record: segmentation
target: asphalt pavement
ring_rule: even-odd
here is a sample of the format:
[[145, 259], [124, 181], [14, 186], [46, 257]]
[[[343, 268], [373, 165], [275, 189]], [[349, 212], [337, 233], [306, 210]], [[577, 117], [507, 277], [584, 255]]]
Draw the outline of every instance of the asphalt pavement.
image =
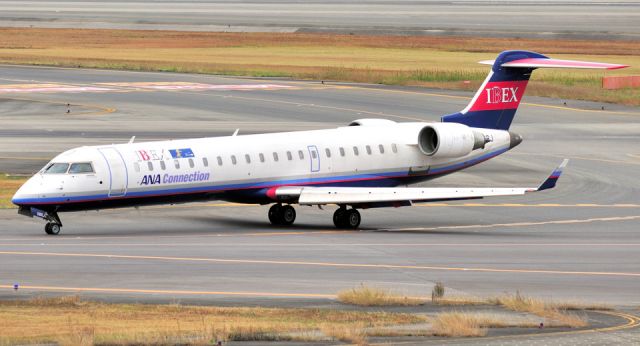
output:
[[[336, 231], [331, 223], [332, 208], [299, 207], [296, 225], [284, 229], [268, 225], [267, 207], [234, 205], [223, 202], [62, 214], [64, 226], [61, 236], [45, 236], [42, 222], [17, 215], [16, 210], [0, 210], [0, 299], [28, 297], [32, 295], [77, 293], [87, 297], [117, 301], [168, 302], [174, 301], [225, 305], [331, 306], [336, 292], [362, 283], [428, 297], [436, 280], [444, 283], [448, 293], [487, 296], [519, 291], [530, 296], [606, 303], [634, 312], [640, 304], [639, 180], [640, 154], [640, 108], [526, 96], [511, 129], [526, 138], [519, 148], [472, 168], [428, 183], [433, 186], [536, 186], [564, 157], [572, 160], [555, 190], [525, 196], [364, 211], [361, 231]], [[215, 76], [28, 67], [0, 66], [0, 172], [30, 175], [59, 152], [76, 146], [126, 142], [135, 134], [136, 141], [226, 135], [240, 128], [240, 134], [337, 127], [359, 118], [379, 117], [399, 121], [437, 121], [440, 116], [464, 108], [471, 93], [423, 89], [299, 81], [232, 78]], [[622, 337], [604, 337], [609, 342], [634, 341], [638, 334], [620, 331]], [[592, 334], [595, 345], [600, 336]]]

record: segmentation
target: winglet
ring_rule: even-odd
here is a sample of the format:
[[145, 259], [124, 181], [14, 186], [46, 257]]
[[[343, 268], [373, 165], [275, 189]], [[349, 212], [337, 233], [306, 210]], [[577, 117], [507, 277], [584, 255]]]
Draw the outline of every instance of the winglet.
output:
[[537, 191], [541, 191], [554, 188], [556, 185], [557, 181], [561, 175], [563, 171], [563, 170], [567, 165], [569, 161], [569, 159], [564, 159], [562, 162], [550, 175], [537, 189]]

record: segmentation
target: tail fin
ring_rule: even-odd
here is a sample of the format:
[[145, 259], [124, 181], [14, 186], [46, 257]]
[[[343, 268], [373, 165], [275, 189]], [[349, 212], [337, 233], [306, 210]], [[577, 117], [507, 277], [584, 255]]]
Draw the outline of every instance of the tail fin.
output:
[[483, 61], [479, 63], [492, 65], [492, 69], [480, 88], [466, 108], [457, 113], [441, 117], [443, 122], [452, 122], [461, 123], [473, 127], [508, 130], [523, 96], [533, 69], [545, 67], [577, 68], [615, 69], [628, 66], [623, 65], [551, 59], [541, 54], [527, 51], [504, 51], [498, 55], [495, 61]]

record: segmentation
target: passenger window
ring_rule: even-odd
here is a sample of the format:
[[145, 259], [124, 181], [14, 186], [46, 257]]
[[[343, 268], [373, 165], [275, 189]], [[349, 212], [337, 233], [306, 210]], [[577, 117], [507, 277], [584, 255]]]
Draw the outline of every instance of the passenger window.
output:
[[384, 146], [381, 144], [379, 144], [379, 152], [382, 154], [384, 154]]
[[236, 157], [235, 155], [231, 155], [231, 161], [233, 165], [236, 165], [237, 163]]
[[260, 162], [265, 162], [265, 157], [263, 153], [259, 153], [259, 156]]
[[166, 170], [166, 165], [164, 161], [160, 161], [160, 164], [161, 168], [163, 171]]
[[250, 164], [251, 163], [251, 159], [249, 154], [245, 154], [245, 159], [247, 164]]
[[194, 168], [195, 165], [194, 162], [192, 158], [189, 158], [188, 160], [190, 168]]
[[392, 145], [392, 149], [393, 153], [397, 153], [398, 149], [397, 151], [397, 146], [394, 142]]
[[288, 160], [292, 160], [293, 156], [292, 158], [292, 153], [289, 151], [286, 152], [286, 153]]
[[153, 165], [151, 161], [149, 161], [147, 162], [148, 168], [149, 171], [153, 171]]
[[340, 147], [339, 149], [340, 155], [344, 157], [345, 155], [345, 151], [343, 147]]
[[53, 163], [47, 167], [44, 171], [45, 174], [62, 174], [66, 173], [69, 166], [69, 164], [67, 163]]
[[219, 155], [217, 158], [218, 165], [221, 166], [223, 165], [223, 162], [221, 157]]
[[325, 149], [326, 157], [329, 158], [331, 157], [331, 152], [329, 148], [327, 148]]
[[136, 172], [140, 172], [140, 167], [139, 163], [135, 162], [134, 164], [134, 168]]
[[371, 147], [368, 145], [366, 145], [366, 150], [368, 155], [371, 155], [372, 153]]
[[303, 160], [304, 158], [304, 152], [301, 150], [299, 150], [298, 153], [300, 160]]
[[180, 169], [180, 165], [178, 160], [174, 160], [174, 164], [176, 169]]
[[278, 156], [277, 152], [273, 152], [273, 157], [274, 161], [278, 162], [276, 161], [278, 161]]
[[94, 173], [91, 163], [72, 163], [69, 169], [69, 173], [71, 174], [88, 173]]
[[357, 146], [354, 146], [353, 149], [354, 154], [357, 156], [359, 155], [359, 151]]
[[202, 159], [204, 167], [208, 167], [208, 159], [206, 157], [202, 157], [204, 158]]

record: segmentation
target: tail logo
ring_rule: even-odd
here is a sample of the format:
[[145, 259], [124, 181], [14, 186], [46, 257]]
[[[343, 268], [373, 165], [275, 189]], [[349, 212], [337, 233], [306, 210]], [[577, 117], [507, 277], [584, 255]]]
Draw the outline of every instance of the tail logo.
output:
[[479, 90], [473, 103], [469, 111], [488, 111], [495, 110], [516, 109], [518, 106], [526, 88], [527, 82], [525, 79], [520, 81], [510, 81], [488, 82], [483, 88]]
[[518, 93], [518, 87], [511, 87], [501, 88], [496, 86], [494, 87], [485, 89], [487, 97], [487, 104], [508, 103], [514, 102], [518, 102], [517, 91]]

